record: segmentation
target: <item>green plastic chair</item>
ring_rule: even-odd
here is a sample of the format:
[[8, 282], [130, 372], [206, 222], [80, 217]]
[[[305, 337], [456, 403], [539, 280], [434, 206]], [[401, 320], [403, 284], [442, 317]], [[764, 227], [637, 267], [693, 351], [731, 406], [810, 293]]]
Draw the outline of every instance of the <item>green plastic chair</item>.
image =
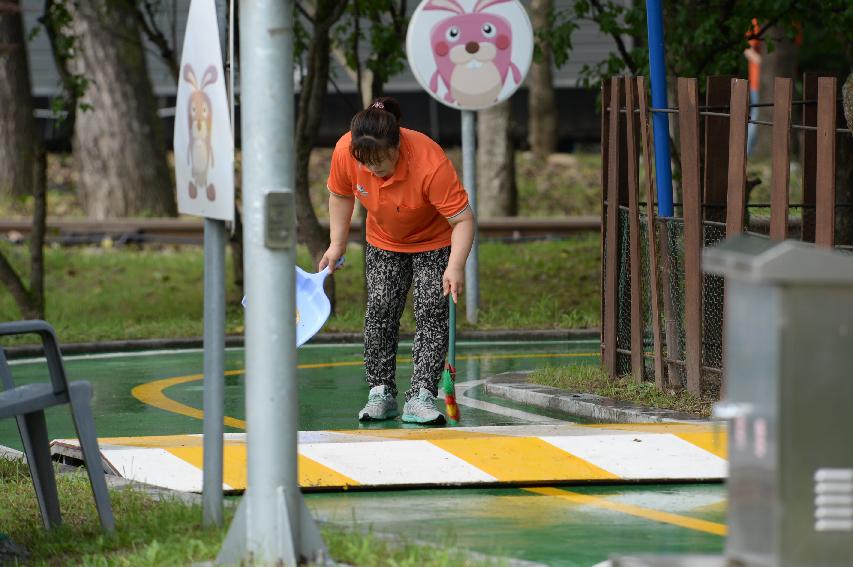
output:
[[69, 404], [102, 527], [106, 532], [114, 531], [115, 524], [100, 455], [91, 407], [92, 387], [87, 381], [68, 382], [54, 329], [44, 320], [27, 321], [0, 323], [0, 336], [38, 334], [42, 341], [50, 381], [15, 386], [10, 366], [7, 362], [4, 349], [0, 347], [0, 380], [3, 390], [0, 394], [0, 419], [15, 417], [17, 423], [45, 528], [51, 528], [62, 523], [53, 465], [51, 458], [44, 409], [61, 404]]

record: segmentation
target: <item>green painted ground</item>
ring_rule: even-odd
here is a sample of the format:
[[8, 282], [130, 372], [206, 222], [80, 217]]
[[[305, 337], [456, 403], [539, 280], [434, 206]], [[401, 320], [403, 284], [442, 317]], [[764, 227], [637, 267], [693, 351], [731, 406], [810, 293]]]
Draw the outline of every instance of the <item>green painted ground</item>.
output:
[[[605, 486], [565, 487], [560, 494], [543, 495], [519, 488], [348, 492], [306, 495], [308, 504], [317, 518], [348, 526], [398, 534], [405, 539], [449, 543], [490, 555], [501, 555], [558, 566], [591, 566], [615, 553], [669, 552], [720, 553], [725, 538], [687, 525], [691, 517], [723, 525], [725, 513], [725, 491], [721, 485], [668, 485], [664, 486]], [[201, 433], [201, 420], [156, 408], [130, 396], [132, 388], [157, 381], [201, 374], [203, 353], [196, 351], [173, 352], [69, 358], [65, 363], [71, 379], [85, 379], [94, 383], [96, 424], [100, 437]], [[299, 349], [300, 430], [351, 429], [358, 427], [355, 415], [367, 396], [361, 368], [361, 346], [311, 346]], [[597, 341], [524, 344], [500, 343], [458, 345], [458, 384], [503, 372], [533, 369], [555, 364], [590, 363], [597, 360]], [[201, 409], [202, 381], [191, 380], [162, 389], [165, 398]], [[239, 373], [226, 378], [226, 415], [243, 420], [243, 375]], [[496, 413], [463, 407], [463, 426], [531, 423]], [[67, 408], [55, 408], [48, 413], [50, 438], [75, 436]], [[42, 379], [40, 361], [13, 362], [14, 377], [20, 383]], [[20, 448], [18, 433], [12, 420], [0, 421], [0, 444]], [[484, 395], [478, 386], [468, 392], [472, 398], [527, 411], [534, 410]], [[400, 392], [408, 388], [412, 363], [402, 359], [398, 366]], [[227, 351], [227, 370], [244, 369], [242, 349]], [[673, 514], [674, 522], [654, 518], [661, 512]], [[410, 345], [401, 346], [401, 358], [410, 357]], [[599, 497], [593, 501], [579, 502], [575, 495]], [[400, 426], [399, 422], [389, 422], [381, 427]], [[648, 510], [653, 516], [640, 517]]]
[[[93, 384], [95, 393], [94, 410], [99, 437], [158, 435], [202, 433], [202, 422], [198, 419], [152, 407], [131, 396], [131, 390], [137, 386], [161, 380], [202, 374], [204, 357], [200, 351], [172, 351], [161, 353], [144, 353], [66, 358], [66, 370], [71, 380], [88, 380]], [[360, 345], [328, 346], [305, 346], [298, 351], [300, 393], [300, 430], [354, 429], [360, 427], [355, 416], [366, 400], [367, 390], [361, 366], [362, 349]], [[457, 383], [478, 379], [503, 372], [535, 369], [549, 364], [588, 363], [597, 360], [597, 354], [591, 357], [577, 356], [584, 353], [597, 353], [597, 341], [566, 342], [562, 341], [530, 344], [490, 343], [459, 344], [457, 354]], [[202, 408], [202, 379], [163, 388], [162, 393], [168, 398], [194, 408]], [[226, 415], [244, 420], [244, 375], [226, 376]], [[470, 408], [463, 408], [463, 425], [510, 425], [530, 422]], [[48, 411], [48, 425], [51, 438], [75, 436], [67, 408], [59, 407]], [[17, 384], [42, 380], [43, 361], [12, 361], [12, 371]], [[403, 343], [399, 351], [398, 384], [401, 405], [403, 392], [409, 387], [411, 375], [411, 345]], [[5, 420], [0, 423], [0, 444], [20, 448], [20, 441], [13, 421]], [[227, 351], [225, 369], [240, 371], [245, 365], [243, 349]], [[367, 427], [400, 427], [400, 421], [392, 421]], [[487, 400], [509, 407], [519, 407], [509, 402], [491, 398]], [[473, 397], [485, 397], [479, 388], [468, 393]]]
[[[543, 496], [520, 489], [455, 489], [457, 490], [318, 494], [306, 495], [307, 504], [316, 518], [360, 529], [372, 528], [376, 532], [393, 533], [410, 540], [432, 541], [453, 544], [485, 554], [510, 557], [562, 567], [588, 567], [605, 560], [613, 554], [656, 553], [722, 553], [724, 537], [633, 516], [623, 512], [570, 502], [557, 497]], [[627, 504], [720, 523], [725, 522], [725, 489], [720, 485], [658, 485], [637, 487], [566, 487], [567, 491], [601, 497], [619, 504]]]

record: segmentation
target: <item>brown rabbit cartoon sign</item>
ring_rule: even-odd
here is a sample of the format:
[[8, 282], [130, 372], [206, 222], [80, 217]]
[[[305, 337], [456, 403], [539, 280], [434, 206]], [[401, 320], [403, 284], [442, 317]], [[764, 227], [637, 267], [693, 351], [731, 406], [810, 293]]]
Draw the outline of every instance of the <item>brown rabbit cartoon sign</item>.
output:
[[532, 61], [533, 49], [532, 26], [525, 10], [518, 0], [424, 0], [416, 9], [409, 26], [406, 45], [410, 68], [423, 88], [442, 103], [461, 110], [478, 110], [490, 107], [508, 98], [516, 91], [523, 81]]
[[234, 145], [223, 73], [214, 0], [193, 0], [190, 7], [188, 23], [184, 41], [176, 105], [174, 144], [177, 199], [180, 213], [232, 221], [234, 214], [234, 180], [233, 167]]

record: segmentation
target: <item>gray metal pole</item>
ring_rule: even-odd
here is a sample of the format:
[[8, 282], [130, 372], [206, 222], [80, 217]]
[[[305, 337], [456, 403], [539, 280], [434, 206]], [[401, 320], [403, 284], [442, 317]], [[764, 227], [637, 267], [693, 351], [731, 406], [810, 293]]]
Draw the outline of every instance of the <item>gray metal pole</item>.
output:
[[[203, 428], [203, 524], [209, 526], [221, 526], [223, 522], [223, 476], [224, 392], [225, 306], [225, 251], [226, 233], [223, 221], [206, 218], [204, 224], [204, 377], [203, 404], [204, 411]], [[216, 4], [221, 44], [225, 41], [227, 20], [227, 3], [218, 0]]]
[[223, 221], [205, 218], [204, 227], [204, 379], [203, 404], [204, 409], [203, 432], [203, 525], [223, 525], [223, 450], [224, 416], [225, 308], [225, 229]]
[[[476, 219], [477, 212], [476, 169], [476, 111], [462, 111], [462, 141], [463, 163], [463, 184], [468, 194], [470, 207]], [[466, 289], [466, 312], [467, 320], [471, 323], [477, 323], [479, 304], [478, 251], [478, 229], [475, 221], [475, 237], [471, 252], [467, 260], [465, 269]]]
[[297, 438], [298, 392], [296, 378], [295, 287], [295, 258], [296, 254], [294, 176], [293, 0], [246, 0], [239, 4], [240, 14], [245, 284], [248, 301], [246, 312], [246, 399], [248, 486], [246, 509], [246, 551], [259, 563], [289, 562], [300, 539], [300, 497], [297, 474]]

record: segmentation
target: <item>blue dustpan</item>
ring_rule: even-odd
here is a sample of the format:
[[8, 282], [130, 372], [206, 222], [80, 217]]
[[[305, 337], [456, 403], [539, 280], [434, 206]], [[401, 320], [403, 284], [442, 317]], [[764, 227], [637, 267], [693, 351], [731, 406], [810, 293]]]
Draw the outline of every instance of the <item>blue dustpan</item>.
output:
[[[296, 347], [300, 346], [306, 342], [320, 330], [330, 315], [331, 305], [323, 289], [323, 282], [329, 274], [329, 269], [327, 268], [317, 273], [308, 273], [296, 266], [295, 270], [296, 274]], [[341, 257], [336, 264], [338, 268], [342, 266], [345, 258]], [[242, 301], [244, 308], [246, 307], [246, 296]]]

